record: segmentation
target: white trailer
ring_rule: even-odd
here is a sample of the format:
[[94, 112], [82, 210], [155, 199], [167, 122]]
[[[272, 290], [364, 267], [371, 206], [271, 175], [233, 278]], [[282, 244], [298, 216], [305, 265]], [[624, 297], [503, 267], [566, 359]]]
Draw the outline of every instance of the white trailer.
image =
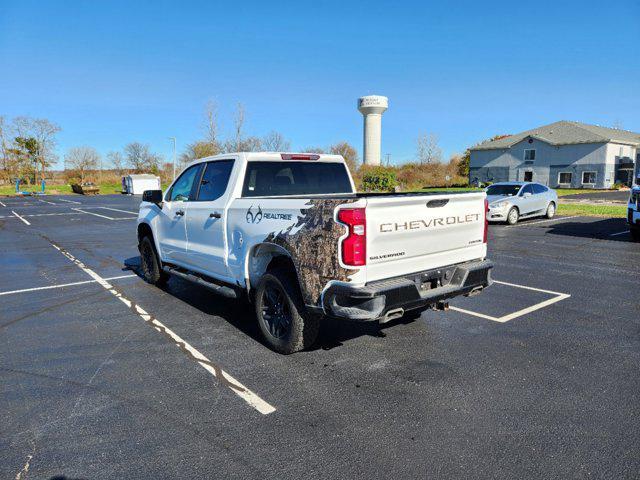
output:
[[134, 195], [142, 195], [145, 190], [157, 190], [161, 189], [161, 184], [160, 177], [149, 174], [131, 174], [122, 177], [122, 193]]

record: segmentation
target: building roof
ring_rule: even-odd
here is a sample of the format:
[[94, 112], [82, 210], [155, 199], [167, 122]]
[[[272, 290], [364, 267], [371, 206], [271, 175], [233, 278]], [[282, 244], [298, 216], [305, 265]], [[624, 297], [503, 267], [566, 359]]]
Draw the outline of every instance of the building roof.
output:
[[528, 137], [535, 138], [553, 145], [561, 145], [591, 143], [605, 143], [612, 142], [633, 145], [640, 145], [640, 133], [631, 132], [625, 130], [605, 127], [564, 120], [496, 140], [484, 142], [471, 148], [473, 150], [507, 149]]

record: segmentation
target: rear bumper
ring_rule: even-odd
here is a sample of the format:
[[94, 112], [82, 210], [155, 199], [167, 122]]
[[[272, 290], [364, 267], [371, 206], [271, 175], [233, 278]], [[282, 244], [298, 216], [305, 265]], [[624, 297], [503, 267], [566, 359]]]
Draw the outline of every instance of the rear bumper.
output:
[[356, 320], [373, 320], [385, 318], [389, 312], [401, 310], [405, 311], [422, 308], [461, 295], [468, 294], [486, 287], [492, 283], [490, 273], [494, 263], [487, 260], [482, 261], [474, 261], [411, 274], [399, 277], [369, 283], [362, 287], [354, 287], [339, 284], [329, 287], [323, 296], [323, 309], [325, 314], [334, 317]]

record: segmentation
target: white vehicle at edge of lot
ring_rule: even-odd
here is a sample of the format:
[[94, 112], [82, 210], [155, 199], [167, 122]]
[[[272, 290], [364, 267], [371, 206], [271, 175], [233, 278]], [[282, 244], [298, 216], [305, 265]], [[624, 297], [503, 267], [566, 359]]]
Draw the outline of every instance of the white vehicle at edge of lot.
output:
[[413, 316], [430, 307], [445, 309], [448, 298], [477, 293], [491, 284], [491, 262], [486, 260], [487, 248], [486, 197], [485, 192], [357, 194], [343, 157], [336, 155], [257, 152], [226, 154], [200, 159], [187, 166], [163, 195], [161, 190], [144, 191], [139, 213], [137, 230], [143, 277], [150, 283], [160, 285], [172, 275], [187, 279], [231, 298], [245, 297], [253, 303], [261, 332], [269, 346], [280, 353], [293, 353], [314, 343], [323, 316], [356, 320], [375, 320], [383, 322], [408, 314]]
[[505, 222], [511, 225], [516, 224], [519, 219], [541, 216], [545, 216], [550, 219], [555, 216], [558, 203], [558, 196], [556, 191], [536, 182], [498, 182], [485, 189], [489, 205], [488, 222]]
[[630, 232], [632, 237], [635, 241], [640, 241], [640, 185], [637, 185], [632, 188], [628, 204], [627, 222], [629, 225]]

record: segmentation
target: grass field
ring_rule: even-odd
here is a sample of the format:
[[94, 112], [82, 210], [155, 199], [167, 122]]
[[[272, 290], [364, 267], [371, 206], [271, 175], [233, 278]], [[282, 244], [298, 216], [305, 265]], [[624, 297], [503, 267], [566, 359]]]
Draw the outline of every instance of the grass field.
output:
[[[122, 187], [120, 182], [116, 182], [114, 183], [103, 183], [97, 184], [100, 189], [100, 194], [110, 194], [121, 193]], [[46, 188], [45, 193], [50, 194], [73, 194], [72, 190], [70, 185], [47, 185]], [[15, 185], [5, 185], [0, 187], [0, 195], [15, 195]], [[26, 186], [24, 185], [20, 188], [24, 191], [32, 191], [37, 193], [41, 191], [39, 187], [33, 186]], [[166, 189], [168, 184], [162, 185], [162, 190]]]
[[623, 205], [617, 206], [613, 205], [600, 205], [578, 204], [561, 204], [558, 205], [557, 213], [560, 215], [576, 215], [587, 216], [624, 218], [627, 214], [627, 207]]

